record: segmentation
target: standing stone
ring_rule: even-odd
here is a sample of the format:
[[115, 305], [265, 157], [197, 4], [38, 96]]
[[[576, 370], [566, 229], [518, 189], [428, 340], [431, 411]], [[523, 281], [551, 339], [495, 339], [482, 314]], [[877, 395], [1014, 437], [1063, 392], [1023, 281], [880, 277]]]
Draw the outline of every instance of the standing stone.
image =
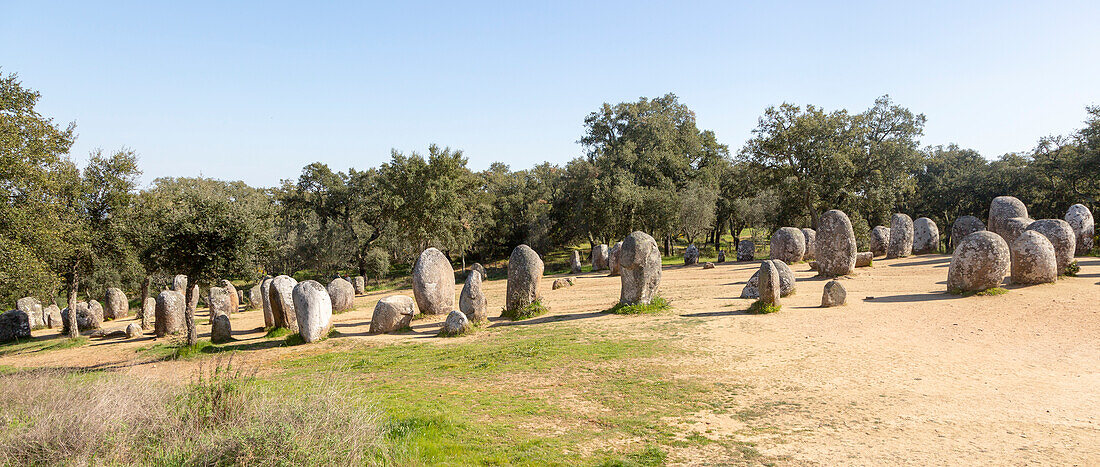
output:
[[872, 252], [860, 252], [856, 254], [856, 264], [855, 264], [857, 268], [864, 267], [870, 267], [873, 263], [873, 256]]
[[1011, 264], [1009, 247], [1002, 237], [990, 231], [981, 231], [970, 234], [964, 238], [956, 249], [949, 266], [947, 285], [948, 290], [954, 292], [980, 291], [999, 286], [1009, 273]]
[[297, 280], [285, 275], [281, 275], [272, 279], [269, 289], [269, 299], [275, 327], [288, 329], [294, 332], [298, 332], [297, 315], [293, 298], [293, 290], [298, 284]]
[[698, 264], [700, 254], [698, 248], [694, 244], [690, 244], [685, 250], [683, 257], [685, 266], [689, 266], [693, 265]]
[[1089, 208], [1081, 204], [1075, 204], [1069, 208], [1065, 216], [1065, 220], [1071, 227], [1075, 235], [1076, 240], [1075, 255], [1080, 256], [1086, 255], [1092, 250], [1095, 234], [1095, 223], [1094, 218]]
[[872, 229], [870, 237], [870, 249], [873, 256], [882, 256], [886, 255], [889, 247], [891, 233], [890, 228], [882, 226], [877, 226]]
[[505, 310], [509, 312], [520, 310], [540, 299], [540, 284], [544, 269], [543, 261], [535, 251], [525, 244], [521, 244], [515, 248], [510, 256], [508, 264], [508, 275]]
[[471, 326], [470, 321], [464, 313], [456, 310], [449, 313], [442, 327], [440, 334], [448, 337], [461, 335], [469, 330]]
[[364, 276], [356, 276], [352, 278], [352, 284], [354, 288], [354, 293], [357, 295], [362, 295], [366, 293], [365, 289], [366, 287], [366, 280]]
[[816, 260], [816, 231], [809, 228], [801, 228], [805, 241], [806, 249], [802, 259], [806, 260]]
[[989, 209], [988, 220], [986, 225], [988, 230], [1002, 236], [1006, 242], [1014, 241], [1016, 237], [1005, 237], [1003, 234], [1005, 226], [1003, 221], [1013, 218], [1029, 218], [1028, 212], [1026, 206], [1017, 198], [1010, 196], [1000, 196], [993, 199]]
[[437, 249], [433, 247], [423, 251], [417, 261], [412, 273], [412, 281], [414, 297], [421, 313], [431, 315], [446, 314], [453, 310], [455, 295], [455, 283], [454, 272], [447, 258]]
[[143, 335], [143, 328], [137, 323], [129, 323], [126, 328], [125, 331], [127, 338], [132, 338], [139, 337]]
[[379, 300], [374, 308], [369, 331], [372, 334], [396, 332], [409, 327], [415, 313], [414, 302], [413, 298], [402, 295], [392, 295]]
[[63, 328], [60, 308], [56, 304], [52, 304], [44, 308], [43, 313], [44, 325], [49, 328]]
[[759, 274], [759, 301], [765, 304], [772, 305], [779, 305], [781, 293], [779, 274], [772, 261], [763, 261], [758, 272]]
[[720, 263], [724, 263], [725, 261], [725, 254], [723, 250], [719, 250], [717, 256], [716, 262]]
[[572, 274], [580, 274], [582, 271], [582, 263], [581, 259], [580, 252], [576, 250], [572, 250], [570, 265], [570, 270]]
[[593, 247], [591, 253], [592, 271], [598, 271], [608, 269], [608, 259], [609, 249], [607, 244], [600, 244]]
[[753, 241], [748, 239], [743, 239], [738, 242], [736, 253], [736, 257], [737, 261], [753, 261], [755, 258], [755, 245]]
[[316, 342], [327, 337], [332, 328], [332, 303], [327, 289], [315, 280], [306, 280], [296, 285], [292, 292], [297, 325], [299, 334], [306, 343]]
[[200, 291], [199, 287], [196, 283], [195, 285], [191, 286], [192, 291], [191, 298], [189, 303], [191, 310], [197, 310], [200, 296]]
[[244, 291], [242, 289], [238, 289], [236, 294], [237, 298], [237, 303], [239, 307], [242, 304], [247, 303], [246, 299], [244, 295]]
[[938, 252], [939, 244], [939, 232], [938, 227], [933, 220], [926, 217], [922, 217], [915, 220], [913, 226], [914, 233], [912, 250], [914, 254], [933, 254]]
[[609, 252], [608, 266], [610, 270], [609, 276], [619, 276], [621, 273], [621, 266], [619, 263], [619, 256], [623, 242], [619, 241], [610, 247]]
[[69, 326], [69, 312], [75, 312], [78, 331], [83, 331], [97, 329], [100, 327], [101, 320], [95, 314], [91, 312], [88, 302], [83, 301], [79, 301], [62, 310], [62, 324], [63, 334], [68, 334]]
[[142, 311], [142, 315], [140, 318], [140, 325], [143, 330], [153, 329], [156, 315], [156, 299], [152, 297], [145, 297], [143, 301]]
[[771, 238], [771, 252], [770, 257], [791, 264], [801, 261], [806, 251], [805, 237], [799, 229], [792, 227], [782, 227], [775, 232]]
[[265, 325], [265, 328], [271, 328], [275, 327], [274, 314], [270, 298], [270, 288], [273, 278], [265, 277], [261, 282], [260, 286], [261, 288], [261, 304], [263, 309]]
[[823, 291], [821, 307], [832, 307], [844, 305], [846, 302], [846, 291], [843, 285], [838, 280], [832, 280], [826, 284]]
[[908, 215], [901, 213], [895, 213], [891, 219], [890, 236], [890, 242], [887, 251], [887, 259], [911, 256], [912, 252], [914, 235], [912, 219]]
[[185, 294], [185, 292], [188, 283], [188, 279], [186, 275], [180, 274], [173, 277], [172, 290]]
[[1069, 223], [1061, 219], [1042, 219], [1032, 222], [1027, 228], [1027, 230], [1037, 231], [1047, 237], [1053, 245], [1056, 254], [1058, 273], [1062, 274], [1065, 270], [1074, 260], [1074, 255], [1077, 243], [1075, 235], [1072, 228]]
[[104, 313], [103, 306], [96, 300], [89, 300], [88, 303], [88, 311], [89, 315], [94, 316], [96, 324], [94, 328], [99, 329], [104, 320]]
[[472, 271], [468, 276], [460, 293], [459, 304], [459, 308], [466, 316], [471, 321], [477, 323], [483, 322], [487, 320], [487, 301], [481, 289], [481, 285], [483, 279], [480, 273], [476, 271]]
[[[772, 262], [779, 276], [781, 297], [785, 297], [793, 294], [796, 290], [796, 283], [793, 272], [785, 262], [777, 260], [765, 260], [765, 262]], [[743, 289], [741, 294], [741, 298], [760, 298], [759, 285], [759, 276], [760, 272], [759, 268], [750, 278]]]
[[857, 247], [854, 231], [849, 217], [842, 211], [834, 209], [826, 212], [821, 216], [818, 222], [819, 231], [817, 237], [817, 252], [818, 274], [825, 276], [839, 276], [851, 274], [855, 270]]
[[237, 295], [235, 287], [227, 280], [222, 280], [222, 287], [209, 287], [208, 294], [207, 303], [212, 317], [220, 314], [231, 314], [237, 312], [239, 308], [239, 299]]
[[1054, 282], [1058, 275], [1057, 258], [1054, 246], [1047, 237], [1037, 231], [1029, 230], [1019, 235], [1010, 246], [1011, 252], [1011, 276], [1013, 284], [1029, 285]]
[[482, 281], [487, 281], [488, 279], [487, 271], [484, 266], [479, 263], [473, 263], [470, 268], [471, 271], [476, 271], [480, 273]]
[[997, 233], [1008, 242], [1013, 241], [1033, 223], [1034, 219], [1019, 217], [1014, 218], [1009, 218], [1000, 221], [1000, 232]]
[[39, 300], [33, 297], [24, 297], [16, 301], [16, 309], [25, 313], [28, 318], [29, 325], [32, 329], [46, 326], [46, 318], [44, 314], [43, 308]]
[[657, 243], [652, 236], [636, 230], [624, 239], [620, 252], [619, 260], [621, 275], [621, 284], [620, 303], [625, 305], [642, 304], [650, 304], [659, 287], [661, 278], [661, 253]]
[[958, 245], [962, 238], [972, 233], [979, 231], [986, 230], [985, 224], [979, 219], [973, 216], [967, 215], [958, 217], [952, 225], [950, 235], [950, 241], [952, 249]]
[[0, 343], [7, 343], [12, 342], [18, 339], [29, 339], [31, 336], [31, 327], [29, 318], [26, 312], [16, 309], [0, 314]]
[[259, 283], [258, 283], [249, 290], [248, 295], [248, 299], [249, 309], [252, 310], [262, 306], [262, 289]]
[[340, 313], [352, 309], [355, 293], [353, 284], [345, 279], [341, 278], [335, 278], [330, 282], [326, 288], [330, 298], [332, 313]]
[[155, 317], [155, 321], [154, 325], [156, 338], [163, 337], [170, 334], [176, 334], [184, 331], [185, 319], [184, 312], [184, 306], [185, 298], [182, 293], [175, 291], [163, 291], [156, 297]]
[[211, 342], [217, 344], [229, 342], [233, 340], [232, 335], [231, 323], [227, 314], [216, 314], [211, 321], [212, 326], [211, 333]]

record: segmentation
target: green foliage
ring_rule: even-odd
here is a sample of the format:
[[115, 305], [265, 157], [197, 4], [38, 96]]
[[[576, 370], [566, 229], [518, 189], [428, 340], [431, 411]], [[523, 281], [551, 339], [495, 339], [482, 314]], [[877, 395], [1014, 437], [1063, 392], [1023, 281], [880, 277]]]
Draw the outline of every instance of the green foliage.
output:
[[955, 295], [960, 295], [964, 297], [977, 296], [995, 296], [1007, 294], [1009, 290], [999, 287], [994, 287], [976, 291], [966, 291], [959, 288], [955, 288], [949, 289], [948, 293]]
[[1065, 269], [1064, 274], [1075, 278], [1080, 271], [1080, 266], [1077, 261], [1074, 261], [1068, 265]]
[[671, 305], [665, 298], [658, 296], [654, 296], [649, 304], [644, 304], [640, 303], [627, 305], [627, 304], [619, 303], [604, 311], [607, 313], [625, 315], [654, 313], [671, 309]]
[[265, 335], [265, 338], [271, 339], [280, 338], [286, 337], [294, 334], [291, 330], [281, 327], [271, 328]]
[[781, 310], [781, 306], [779, 305], [766, 303], [760, 300], [755, 300], [752, 304], [748, 310], [749, 313], [754, 314], [768, 314], [777, 312]]
[[502, 310], [502, 317], [515, 321], [526, 319], [542, 315], [550, 311], [538, 300], [535, 301], [522, 308], [511, 310]]
[[367, 252], [364, 258], [362, 272], [369, 278], [377, 280], [385, 278], [388, 274], [390, 270], [390, 262], [388, 253], [381, 249], [373, 248]]

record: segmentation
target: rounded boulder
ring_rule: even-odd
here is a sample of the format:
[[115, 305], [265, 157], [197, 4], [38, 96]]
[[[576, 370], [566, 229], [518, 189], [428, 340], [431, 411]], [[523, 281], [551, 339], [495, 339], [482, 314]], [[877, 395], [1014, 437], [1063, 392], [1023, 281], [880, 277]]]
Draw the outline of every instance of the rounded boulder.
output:
[[1028, 225], [1027, 230], [1035, 231], [1047, 237], [1053, 245], [1056, 255], [1057, 266], [1059, 274], [1062, 274], [1065, 270], [1074, 260], [1074, 256], [1077, 244], [1076, 237], [1070, 224], [1064, 220], [1060, 219], [1043, 219], [1035, 221]]
[[939, 247], [940, 235], [938, 227], [934, 221], [926, 217], [922, 217], [915, 220], [913, 224], [913, 242], [912, 251], [916, 254], [933, 254], [938, 252]]
[[855, 235], [850, 219], [844, 212], [835, 209], [826, 212], [820, 217], [816, 236], [817, 246], [816, 258], [819, 274], [826, 276], [839, 276], [851, 274], [856, 266], [856, 259], [857, 247]]
[[415, 303], [413, 298], [402, 295], [392, 295], [378, 301], [373, 311], [369, 332], [373, 334], [396, 332], [408, 328], [415, 313]]
[[806, 251], [805, 237], [799, 229], [792, 227], [783, 227], [774, 232], [771, 238], [771, 251], [770, 255], [771, 259], [776, 259], [791, 264], [801, 261]]
[[999, 286], [1010, 271], [1011, 260], [1009, 247], [1002, 237], [990, 231], [979, 231], [964, 237], [955, 251], [949, 266], [947, 285], [949, 291], [956, 292], [980, 291]]
[[335, 278], [330, 282], [326, 288], [328, 294], [331, 302], [332, 312], [339, 313], [350, 310], [354, 306], [355, 289], [352, 283], [342, 278]]
[[453, 269], [445, 255], [434, 247], [425, 250], [420, 254], [412, 273], [412, 281], [414, 297], [421, 313], [435, 315], [448, 313], [453, 310], [455, 297], [455, 281]]
[[887, 248], [886, 259], [906, 257], [912, 255], [913, 241], [914, 237], [913, 222], [909, 215], [901, 213], [896, 213], [891, 217], [890, 234], [890, 240]]
[[329, 332], [332, 328], [332, 303], [326, 288], [316, 281], [312, 280], [306, 280], [296, 285], [293, 289], [292, 293], [298, 333], [306, 343], [316, 342], [327, 337]]
[[962, 238], [972, 233], [984, 230], [986, 230], [986, 226], [981, 220], [976, 217], [968, 215], [958, 217], [952, 225], [950, 233], [950, 241], [952, 249], [959, 244]]
[[1014, 218], [1029, 218], [1028, 211], [1023, 202], [1016, 198], [1011, 196], [998, 196], [991, 201], [986, 225], [988, 230], [1002, 236], [1006, 243], [1015, 240], [1015, 237], [1007, 237], [1003, 234], [1005, 227], [1004, 222], [1009, 219]]
[[1036, 231], [1028, 230], [1019, 235], [1010, 246], [1011, 260], [1011, 273], [1012, 283], [1024, 285], [1047, 283], [1054, 282], [1058, 276], [1057, 259], [1054, 246], [1047, 237]]
[[1064, 219], [1072, 228], [1076, 238], [1075, 255], [1080, 256], [1086, 255], [1092, 250], [1095, 236], [1095, 220], [1089, 208], [1081, 204], [1075, 204], [1068, 209]]

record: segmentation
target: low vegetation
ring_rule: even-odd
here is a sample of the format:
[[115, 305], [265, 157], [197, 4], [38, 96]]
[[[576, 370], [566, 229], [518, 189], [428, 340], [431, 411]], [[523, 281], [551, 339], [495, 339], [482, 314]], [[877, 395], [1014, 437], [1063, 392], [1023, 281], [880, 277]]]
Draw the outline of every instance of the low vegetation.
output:
[[531, 303], [521, 308], [512, 310], [503, 309], [501, 315], [503, 317], [515, 321], [527, 319], [542, 315], [550, 311], [538, 300], [536, 300]]
[[767, 303], [761, 300], [755, 300], [750, 306], [747, 312], [754, 314], [768, 314], [777, 312], [781, 310], [781, 305]]
[[649, 304], [641, 303], [626, 305], [628, 304], [619, 303], [604, 311], [607, 313], [625, 315], [654, 313], [664, 311], [671, 309], [671, 304], [665, 298], [655, 295]]

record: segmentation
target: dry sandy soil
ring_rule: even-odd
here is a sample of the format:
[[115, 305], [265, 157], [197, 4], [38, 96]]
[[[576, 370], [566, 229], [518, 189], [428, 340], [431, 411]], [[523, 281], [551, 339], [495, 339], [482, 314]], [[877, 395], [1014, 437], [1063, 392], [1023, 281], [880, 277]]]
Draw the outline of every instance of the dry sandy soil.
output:
[[[943, 292], [950, 257], [932, 255], [892, 260], [876, 259], [874, 266], [842, 280], [848, 292], [848, 306], [819, 309], [824, 280], [817, 279], [805, 264], [794, 265], [798, 293], [784, 300], [782, 312], [769, 315], [745, 315], [749, 302], [736, 297], [758, 263], [724, 263], [709, 271], [698, 267], [665, 267], [661, 290], [674, 306], [673, 312], [639, 317], [596, 314], [617, 301], [619, 278], [582, 274], [575, 287], [551, 291], [552, 277], [544, 278], [544, 301], [557, 319], [584, 318], [584, 325], [631, 332], [640, 320], [703, 320], [677, 343], [692, 349], [689, 377], [747, 389], [737, 394], [736, 406], [759, 413], [753, 430], [746, 430], [746, 412], [696, 413], [675, 421], [686, 432], [711, 437], [730, 435], [755, 443], [761, 454], [782, 464], [1021, 464], [1100, 465], [1100, 258], [1080, 258], [1081, 274], [1047, 285], [1012, 289], [1004, 296], [958, 298]], [[81, 348], [3, 355], [0, 365], [114, 368], [174, 378], [194, 371], [195, 361], [149, 362], [134, 350], [151, 345], [152, 337], [130, 340], [95, 341]], [[367, 335], [371, 310], [378, 299], [402, 290], [356, 297], [357, 310], [336, 316], [336, 327], [345, 337], [381, 345], [433, 337], [443, 317], [415, 321], [414, 334], [378, 336]], [[326, 350], [325, 342], [315, 345], [238, 352], [240, 359], [254, 363]], [[262, 312], [250, 311], [233, 315], [234, 335], [243, 342], [262, 341]], [[723, 463], [723, 452], [691, 447], [671, 450], [669, 462], [689, 464]], [[492, 281], [483, 286], [493, 310], [503, 301], [505, 281]], [[541, 326], [570, 325], [546, 318]], [[129, 321], [107, 323], [107, 328], [124, 327]]]

